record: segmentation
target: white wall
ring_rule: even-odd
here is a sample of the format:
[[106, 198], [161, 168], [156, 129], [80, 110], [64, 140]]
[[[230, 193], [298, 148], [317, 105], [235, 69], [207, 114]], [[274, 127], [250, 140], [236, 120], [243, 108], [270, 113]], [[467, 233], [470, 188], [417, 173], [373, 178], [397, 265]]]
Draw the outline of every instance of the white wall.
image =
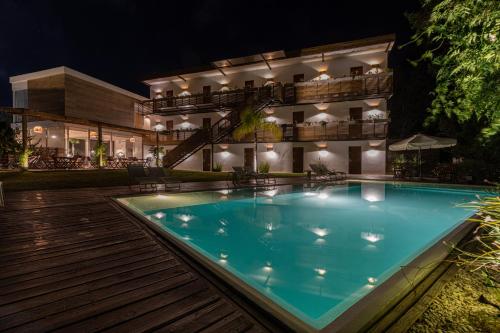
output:
[[[361, 141], [335, 141], [321, 142], [327, 144], [327, 148], [323, 150], [318, 147], [319, 143], [311, 142], [285, 142], [273, 144], [273, 150], [268, 152], [266, 144], [258, 144], [258, 163], [266, 161], [270, 164], [270, 172], [292, 172], [292, 157], [293, 147], [304, 147], [304, 170], [310, 169], [309, 164], [314, 163], [321, 163], [334, 170], [348, 172], [348, 165], [349, 161], [348, 152], [350, 146], [361, 146], [362, 154], [362, 174], [385, 174], [385, 140], [365, 140]], [[232, 144], [225, 150], [218, 144], [214, 145], [214, 163], [219, 162], [223, 164], [223, 171], [232, 171], [232, 166], [243, 166], [244, 162], [244, 148], [254, 148], [253, 144], [250, 143], [246, 144]], [[202, 151], [200, 150], [176, 167], [176, 169], [202, 171]], [[210, 145], [203, 147], [209, 149]]]

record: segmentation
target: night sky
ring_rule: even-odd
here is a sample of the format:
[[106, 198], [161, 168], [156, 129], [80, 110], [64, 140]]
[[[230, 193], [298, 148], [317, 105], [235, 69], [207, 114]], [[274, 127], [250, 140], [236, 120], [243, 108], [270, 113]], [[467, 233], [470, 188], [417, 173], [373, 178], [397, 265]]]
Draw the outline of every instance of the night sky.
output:
[[138, 93], [147, 95], [147, 88], [140, 81], [169, 71], [203, 65], [215, 60], [281, 49], [290, 50], [395, 32], [399, 43], [408, 39], [411, 30], [403, 13], [418, 9], [418, 1], [370, 1], [364, 5], [359, 1], [290, 1], [179, 1], [75, 0], [56, 1], [42, 0], [0, 0], [0, 105], [11, 106], [11, 93], [8, 76], [64, 65]]

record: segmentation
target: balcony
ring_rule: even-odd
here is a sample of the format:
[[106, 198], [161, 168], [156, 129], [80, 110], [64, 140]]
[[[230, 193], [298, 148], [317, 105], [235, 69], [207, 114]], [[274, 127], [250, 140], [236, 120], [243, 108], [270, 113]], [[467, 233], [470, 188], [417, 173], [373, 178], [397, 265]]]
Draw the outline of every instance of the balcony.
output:
[[392, 73], [382, 73], [380, 74], [353, 76], [345, 77], [333, 79], [295, 83], [293, 86], [285, 85], [284, 94], [284, 103], [289, 104], [302, 104], [309, 103], [332, 102], [360, 99], [388, 97], [392, 92]]
[[282, 86], [279, 84], [256, 88], [249, 88], [233, 90], [225, 92], [215, 92], [208, 94], [196, 94], [184, 96], [170, 97], [155, 99], [144, 102], [140, 111], [144, 114], [150, 114], [152, 113], [167, 116], [173, 115], [188, 114], [202, 112], [222, 112], [229, 111], [233, 108], [248, 102], [252, 100], [257, 103], [267, 98], [273, 98], [278, 101], [282, 99]]
[[382, 73], [370, 75], [351, 76], [327, 80], [294, 83], [278, 84], [259, 88], [241, 89], [224, 92], [213, 92], [209, 94], [197, 94], [148, 100], [139, 107], [139, 111], [145, 114], [157, 114], [165, 116], [203, 112], [224, 112], [244, 103], [250, 98], [257, 100], [271, 96], [275, 99], [276, 103], [293, 104], [303, 104], [341, 101], [372, 98], [389, 97], [392, 93], [392, 73]]
[[[196, 129], [183, 129], [179, 130], [168, 130], [160, 132], [158, 136], [159, 141], [157, 142], [161, 145], [176, 145], [190, 137], [194, 133], [198, 130]], [[151, 146], [156, 145], [156, 134], [150, 134], [143, 137], [143, 144]]]
[[[334, 121], [321, 125], [311, 124], [313, 125], [301, 124], [287, 124], [281, 125], [282, 129], [282, 137], [281, 141], [286, 142], [302, 142], [356, 140], [379, 139], [385, 139], [387, 134], [388, 126], [388, 119], [374, 119], [372, 120], [342, 121]], [[259, 131], [257, 135], [258, 142], [276, 142], [276, 140], [271, 134], [264, 131]], [[232, 137], [228, 137], [223, 140], [226, 143], [237, 143]], [[247, 137], [239, 142], [253, 142], [252, 136]]]

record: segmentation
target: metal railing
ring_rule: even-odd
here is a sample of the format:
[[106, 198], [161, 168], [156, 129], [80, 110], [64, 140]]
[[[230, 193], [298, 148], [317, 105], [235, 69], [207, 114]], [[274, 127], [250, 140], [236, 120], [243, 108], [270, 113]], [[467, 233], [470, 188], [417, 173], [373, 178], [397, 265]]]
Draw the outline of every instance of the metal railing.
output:
[[375, 74], [340, 78], [336, 79], [324, 80], [297, 83], [293, 86], [294, 92], [290, 92], [291, 87], [287, 86], [285, 92], [285, 103], [323, 102], [346, 100], [355, 97], [361, 97], [380, 96], [392, 93], [392, 73]]
[[214, 92], [207, 94], [202, 93], [183, 96], [175, 96], [149, 100], [136, 107], [138, 111], [144, 114], [151, 114], [172, 115], [194, 113], [201, 111], [228, 111], [243, 103], [248, 102], [248, 98], [259, 96], [255, 101], [260, 100], [266, 95], [273, 96], [276, 102], [290, 104], [299, 103], [327, 102], [340, 101], [358, 98], [385, 96], [392, 93], [392, 73], [380, 73], [367, 75], [349, 76], [326, 80], [312, 81], [296, 83], [276, 84], [263, 87], [239, 89], [225, 92]]
[[[286, 124], [281, 125], [282, 131], [282, 136], [281, 141], [286, 142], [301, 142], [324, 141], [356, 140], [365, 139], [385, 139], [387, 134], [388, 126], [388, 119], [378, 119], [376, 120], [340, 121], [329, 122], [325, 125]], [[258, 142], [277, 142], [276, 138], [269, 131], [257, 131], [257, 138]], [[238, 141], [229, 136], [221, 141], [225, 143], [248, 142], [253, 142], [253, 136], [249, 136]]]
[[168, 97], [150, 100], [143, 102], [142, 107], [138, 110], [144, 114], [152, 113], [164, 115], [186, 114], [208, 109], [215, 111], [229, 111], [233, 108], [245, 103], [250, 104], [253, 102], [258, 102], [266, 98], [273, 98], [277, 101], [282, 101], [282, 87], [279, 83], [263, 87], [239, 89], [225, 92], [215, 92], [208, 94], [195, 94], [183, 96]]

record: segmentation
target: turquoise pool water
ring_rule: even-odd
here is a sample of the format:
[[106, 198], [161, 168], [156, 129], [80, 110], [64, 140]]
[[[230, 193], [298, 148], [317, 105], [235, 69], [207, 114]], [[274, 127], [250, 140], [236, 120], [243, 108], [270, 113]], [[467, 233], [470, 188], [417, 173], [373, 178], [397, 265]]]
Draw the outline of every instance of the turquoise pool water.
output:
[[456, 227], [474, 212], [456, 205], [475, 199], [476, 191], [405, 186], [380, 183], [351, 183], [347, 185], [315, 190], [279, 189], [257, 192], [232, 192], [228, 191], [157, 195], [118, 199], [121, 203], [136, 211], [235, 276], [317, 330], [323, 328], [356, 302]]

